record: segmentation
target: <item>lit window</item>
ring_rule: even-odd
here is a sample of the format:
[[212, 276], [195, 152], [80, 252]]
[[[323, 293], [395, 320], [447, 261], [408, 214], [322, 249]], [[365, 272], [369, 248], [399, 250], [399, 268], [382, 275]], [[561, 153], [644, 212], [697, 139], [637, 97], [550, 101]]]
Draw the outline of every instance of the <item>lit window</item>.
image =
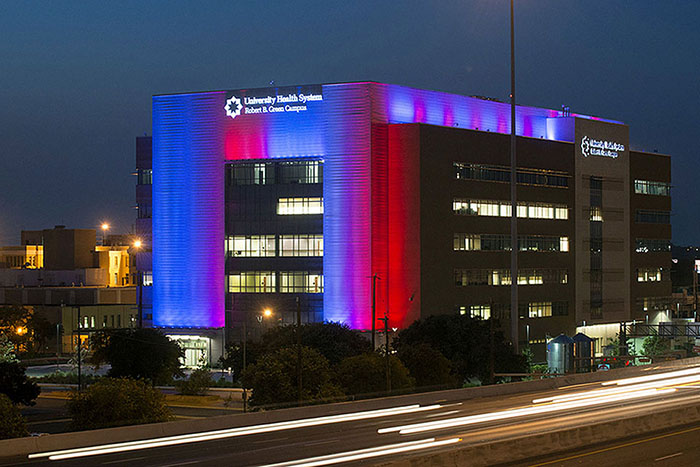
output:
[[595, 222], [599, 221], [603, 221], [602, 211], [602, 207], [591, 206], [590, 209], [590, 217], [589, 215], [590, 220]]
[[226, 253], [228, 256], [241, 257], [275, 257], [275, 235], [252, 235], [250, 236], [228, 236], [226, 240]]
[[279, 256], [296, 256], [300, 257], [317, 256], [323, 256], [323, 235], [319, 234], [303, 234], [299, 235], [280, 235], [279, 240]]
[[311, 197], [307, 198], [279, 198], [277, 208], [277, 215], [296, 215], [319, 214], [323, 214], [323, 198], [319, 197]]
[[304, 271], [287, 271], [285, 272], [280, 272], [280, 293], [323, 293], [323, 276], [321, 273], [317, 273]]
[[470, 305], [466, 306], [459, 306], [459, 313], [462, 315], [468, 315], [472, 318], [490, 319], [491, 313], [491, 309], [490, 305]]
[[661, 182], [641, 180], [635, 180], [634, 183], [635, 193], [638, 194], [654, 195], [665, 196], [670, 196], [670, 184], [666, 182]]
[[[511, 205], [509, 201], [482, 200], [453, 199], [453, 213], [461, 215], [495, 217], [511, 217]], [[566, 205], [551, 204], [545, 203], [524, 202], [526, 203], [518, 203], [517, 210], [518, 218], [548, 219], [553, 219], [564, 220], [568, 219], [568, 209]]]
[[228, 275], [228, 293], [274, 293], [276, 286], [276, 277], [274, 272], [268, 271], [248, 271], [244, 272], [232, 273]]
[[637, 270], [637, 282], [656, 282], [662, 280], [662, 268], [641, 268]]

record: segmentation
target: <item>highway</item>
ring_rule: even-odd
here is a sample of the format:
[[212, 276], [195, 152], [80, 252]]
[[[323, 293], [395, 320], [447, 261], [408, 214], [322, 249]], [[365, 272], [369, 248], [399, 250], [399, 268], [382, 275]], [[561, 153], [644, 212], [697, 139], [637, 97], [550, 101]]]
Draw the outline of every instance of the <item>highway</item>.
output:
[[[590, 383], [562, 388], [558, 390], [501, 397], [442, 402], [420, 406], [405, 406], [324, 417], [315, 417], [200, 433], [109, 445], [93, 446], [74, 450], [36, 453], [28, 458], [3, 458], [0, 465], [36, 465], [71, 466], [104, 465], [156, 466], [207, 465], [273, 465], [277, 467], [325, 465], [368, 465], [473, 444], [488, 443], [603, 421], [648, 414], [671, 408], [700, 403], [700, 366], [648, 374], [644, 376], [603, 383]], [[558, 456], [543, 461], [555, 460], [565, 456]]]

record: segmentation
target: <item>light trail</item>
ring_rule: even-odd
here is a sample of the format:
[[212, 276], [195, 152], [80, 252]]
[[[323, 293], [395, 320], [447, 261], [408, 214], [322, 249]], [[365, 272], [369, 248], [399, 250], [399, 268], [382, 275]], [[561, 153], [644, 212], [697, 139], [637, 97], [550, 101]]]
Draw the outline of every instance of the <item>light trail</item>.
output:
[[652, 389], [636, 391], [629, 393], [613, 395], [590, 400], [563, 402], [488, 413], [442, 420], [378, 429], [378, 433], [398, 432], [403, 435], [418, 433], [474, 424], [484, 422], [529, 416], [555, 412], [584, 407], [589, 407], [614, 402], [668, 394], [675, 392], [675, 388], [668, 389]]
[[659, 389], [661, 388], [700, 383], [700, 375], [693, 375], [684, 377], [654, 381], [642, 384], [637, 384], [633, 386], [629, 386], [625, 385], [618, 387], [607, 389], [598, 389], [582, 392], [564, 395], [535, 399], [532, 402], [536, 404], [546, 402], [561, 402], [577, 400], [589, 399], [608, 395], [628, 393], [641, 390], [652, 389]]
[[380, 446], [372, 448], [350, 451], [327, 455], [279, 463], [265, 465], [264, 467], [293, 467], [297, 466], [312, 467], [335, 464], [360, 460], [405, 452], [415, 451], [448, 445], [457, 443], [462, 440], [459, 438], [453, 438], [436, 441], [434, 437], [422, 440], [395, 444]]
[[644, 376], [615, 380], [600, 383], [604, 386], [615, 385], [627, 385], [640, 383], [688, 375], [696, 374], [700, 374], [700, 368], [692, 368], [690, 369], [682, 370], [671, 372], [662, 373]]
[[359, 420], [375, 418], [434, 410], [443, 407], [439, 405], [433, 405], [427, 406], [412, 405], [406, 406], [345, 414], [296, 420], [228, 429], [135, 441], [91, 446], [79, 448], [30, 454], [29, 459], [47, 457], [51, 460], [58, 460], [145, 449], [205, 441], [285, 430]]

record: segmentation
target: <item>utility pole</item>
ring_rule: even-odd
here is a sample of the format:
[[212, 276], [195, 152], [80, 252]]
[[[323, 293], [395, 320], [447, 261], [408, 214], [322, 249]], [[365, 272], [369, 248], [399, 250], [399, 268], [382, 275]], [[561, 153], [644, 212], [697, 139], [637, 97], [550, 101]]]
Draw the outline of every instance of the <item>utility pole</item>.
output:
[[296, 307], [297, 327], [296, 331], [297, 345], [297, 372], [298, 394], [298, 403], [300, 407], [302, 403], [302, 357], [301, 334], [301, 314], [300, 299], [297, 295], [296, 300]]
[[490, 305], [489, 328], [489, 367], [490, 383], [495, 385], [495, 360], [494, 337], [494, 307], [492, 299]]
[[78, 370], [78, 391], [80, 392], [82, 389], [81, 364], [82, 358], [82, 338], [80, 329], [82, 325], [81, 318], [81, 313], [80, 306], [77, 306], [78, 328], [78, 344], [77, 348]]
[[[243, 353], [242, 372], [245, 372], [246, 367], [247, 347], [247, 323], [246, 325], [247, 317], [247, 309], [243, 314], [243, 328], [242, 326], [243, 334]], [[243, 409], [244, 413], [247, 412], [247, 391], [245, 387], [243, 387]]]
[[518, 243], [517, 224], [517, 201], [516, 197], [517, 191], [516, 146], [516, 130], [515, 61], [514, 16], [514, 0], [510, 1], [510, 35], [511, 57], [511, 127], [510, 148], [511, 178], [510, 182], [511, 200], [511, 265], [510, 269], [511, 277], [511, 329], [512, 341], [514, 353], [519, 353], [519, 331], [518, 327], [519, 321], [518, 298], [518, 251], [519, 247]]
[[377, 318], [384, 322], [385, 344], [385, 363], [386, 381], [387, 393], [391, 393], [391, 383], [390, 360], [389, 346], [388, 321], [388, 316], [389, 315], [385, 314], [384, 318]]
[[371, 317], [372, 324], [371, 335], [372, 351], [376, 350], [375, 349], [375, 344], [376, 322], [377, 318], [376, 317], [376, 281], [378, 277], [376, 273], [372, 277], [372, 319]]

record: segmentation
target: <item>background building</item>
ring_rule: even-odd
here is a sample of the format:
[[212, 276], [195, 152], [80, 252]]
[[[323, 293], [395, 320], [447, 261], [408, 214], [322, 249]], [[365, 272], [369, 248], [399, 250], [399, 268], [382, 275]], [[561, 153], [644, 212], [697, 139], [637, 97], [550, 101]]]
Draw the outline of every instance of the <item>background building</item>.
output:
[[[293, 322], [298, 296], [303, 321], [341, 321], [360, 331], [371, 329], [373, 302], [379, 316], [388, 315], [391, 328], [403, 328], [422, 316], [443, 313], [463, 313], [486, 318], [493, 315], [509, 320], [509, 218], [509, 105], [497, 101], [368, 82], [154, 96], [153, 101], [153, 326], [214, 332], [225, 325], [238, 337], [244, 321], [252, 326], [264, 308], [272, 308], [280, 321]], [[559, 111], [521, 106], [516, 109], [519, 238], [520, 338], [543, 350], [547, 335], [583, 330], [604, 339], [619, 322], [643, 319], [651, 307], [668, 307], [670, 292], [670, 157], [629, 150], [629, 128], [620, 122]], [[373, 295], [372, 277], [378, 277]]]

